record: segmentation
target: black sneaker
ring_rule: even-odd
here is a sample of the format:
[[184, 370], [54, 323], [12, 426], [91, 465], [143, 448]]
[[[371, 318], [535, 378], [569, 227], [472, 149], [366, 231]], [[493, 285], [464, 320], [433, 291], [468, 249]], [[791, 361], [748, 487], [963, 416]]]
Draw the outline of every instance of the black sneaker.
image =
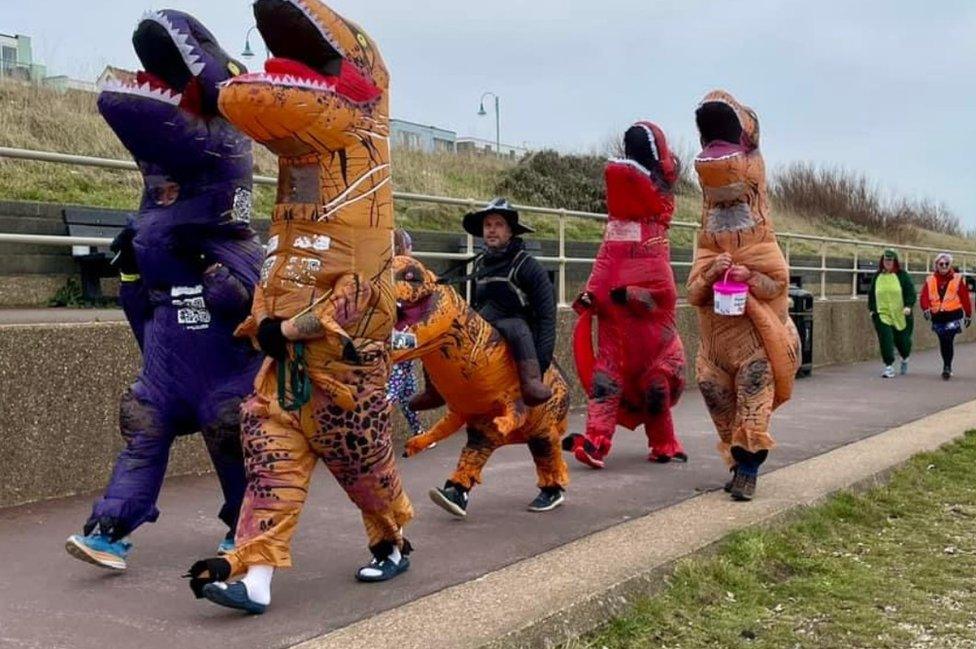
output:
[[528, 505], [528, 510], [534, 512], [545, 512], [550, 511], [558, 507], [564, 503], [565, 499], [562, 489], [557, 488], [553, 489], [542, 489], [537, 497]]
[[944, 366], [941, 376], [943, 380], [948, 381], [952, 375], [952, 371], [950, 366]]
[[356, 579], [362, 582], [373, 583], [387, 581], [401, 574], [409, 569], [410, 563], [408, 556], [401, 556], [398, 562], [389, 557], [381, 561], [375, 558], [368, 564], [360, 568], [356, 574]]
[[243, 582], [237, 582], [227, 584], [220, 582], [210, 583], [203, 586], [202, 593], [205, 598], [217, 604], [225, 607], [244, 611], [250, 614], [263, 614], [268, 606], [252, 601], [248, 596], [246, 587]]
[[466, 517], [466, 509], [468, 502], [468, 492], [450, 483], [446, 483], [444, 488], [434, 488], [429, 491], [429, 496], [433, 502], [450, 513], [458, 517]]
[[757, 482], [757, 476], [748, 474], [741, 472], [736, 472], [731, 483], [729, 492], [733, 500], [742, 502], [746, 501], [750, 501], [754, 498]]

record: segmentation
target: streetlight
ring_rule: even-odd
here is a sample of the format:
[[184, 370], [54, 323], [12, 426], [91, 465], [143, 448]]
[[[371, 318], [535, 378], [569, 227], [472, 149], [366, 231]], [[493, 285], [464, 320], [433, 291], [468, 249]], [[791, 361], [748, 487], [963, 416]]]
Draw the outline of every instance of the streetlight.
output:
[[[245, 40], [245, 46], [241, 54], [242, 58], [249, 59], [254, 57], [254, 53], [250, 45], [249, 39], [252, 32], [257, 29], [257, 25], [251, 26], [246, 33]], [[266, 58], [269, 58], [270, 56], [267, 46], [265, 44]]]
[[478, 115], [483, 116], [487, 115], [484, 105], [484, 101], [487, 96], [491, 96], [494, 97], [494, 103], [496, 122], [496, 151], [499, 156], [501, 155], [500, 138], [500, 124], [499, 99], [498, 95], [492, 92], [485, 92], [481, 97]]

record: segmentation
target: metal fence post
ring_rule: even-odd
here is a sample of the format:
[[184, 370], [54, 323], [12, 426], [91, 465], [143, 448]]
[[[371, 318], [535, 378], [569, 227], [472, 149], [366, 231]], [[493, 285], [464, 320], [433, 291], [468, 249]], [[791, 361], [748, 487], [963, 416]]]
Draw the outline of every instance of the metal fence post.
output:
[[558, 306], [562, 308], [567, 306], [566, 297], [566, 256], [565, 241], [566, 209], [561, 207], [558, 219], [558, 236], [559, 234], [558, 243], [559, 260], [558, 271]]
[[857, 290], [859, 274], [858, 275], [859, 261], [858, 247], [854, 245], [853, 261], [852, 284], [852, 290], [851, 299], [857, 300]]
[[827, 261], [827, 241], [821, 243], [821, 269], [820, 273], [821, 285], [821, 300], [826, 300]]
[[791, 246], [792, 238], [785, 236], [785, 258], [788, 270], [792, 270], [791, 259]]

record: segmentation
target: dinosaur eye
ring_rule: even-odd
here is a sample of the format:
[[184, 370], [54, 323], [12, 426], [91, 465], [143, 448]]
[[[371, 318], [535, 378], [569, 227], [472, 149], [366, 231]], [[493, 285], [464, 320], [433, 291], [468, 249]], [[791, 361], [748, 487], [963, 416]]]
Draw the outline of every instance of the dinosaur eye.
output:
[[407, 271], [404, 276], [405, 281], [414, 281], [415, 279], [415, 274], [411, 271]]

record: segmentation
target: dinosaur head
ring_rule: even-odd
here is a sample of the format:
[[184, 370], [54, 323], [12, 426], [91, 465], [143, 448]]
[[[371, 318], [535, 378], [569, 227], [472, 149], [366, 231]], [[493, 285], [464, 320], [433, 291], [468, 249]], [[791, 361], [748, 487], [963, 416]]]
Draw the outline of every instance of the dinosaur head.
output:
[[764, 164], [759, 149], [759, 122], [755, 111], [739, 102], [729, 93], [717, 89], [707, 94], [698, 107], [695, 113], [702, 149], [695, 160], [695, 166], [703, 192], [706, 208], [706, 227], [715, 230], [738, 230], [766, 221], [765, 174]]
[[715, 90], [706, 95], [696, 110], [696, 123], [699, 131], [701, 144], [704, 150], [699, 157], [717, 157], [737, 153], [746, 153], [757, 149], [759, 144], [759, 124], [757, 115], [752, 109], [741, 104], [730, 94], [721, 90]]
[[[204, 159], [206, 151], [220, 155], [239, 156], [242, 136], [211, 131], [209, 123], [220, 116], [217, 105], [220, 83], [246, 71], [243, 65], [231, 58], [220, 46], [213, 35], [195, 18], [181, 11], [163, 10], [146, 13], [138, 23], [132, 39], [135, 51], [145, 69], [134, 73], [123, 73], [101, 85], [98, 103], [100, 112], [138, 162], [152, 164], [177, 174], [182, 167], [193, 167], [195, 161]], [[230, 135], [233, 142], [224, 142], [224, 135]]]
[[416, 258], [408, 256], [396, 256], [393, 261], [394, 290], [397, 302], [397, 311], [398, 319], [395, 327], [401, 331], [415, 326], [427, 317], [432, 296], [437, 292], [448, 288], [439, 285], [437, 276]]
[[389, 75], [377, 46], [365, 32], [318, 0], [255, 0], [254, 9], [257, 26], [273, 57], [266, 62], [265, 71], [238, 76], [224, 84], [220, 96], [220, 109], [233, 123], [281, 157], [291, 158], [342, 150], [371, 136], [388, 137], [388, 95]]

